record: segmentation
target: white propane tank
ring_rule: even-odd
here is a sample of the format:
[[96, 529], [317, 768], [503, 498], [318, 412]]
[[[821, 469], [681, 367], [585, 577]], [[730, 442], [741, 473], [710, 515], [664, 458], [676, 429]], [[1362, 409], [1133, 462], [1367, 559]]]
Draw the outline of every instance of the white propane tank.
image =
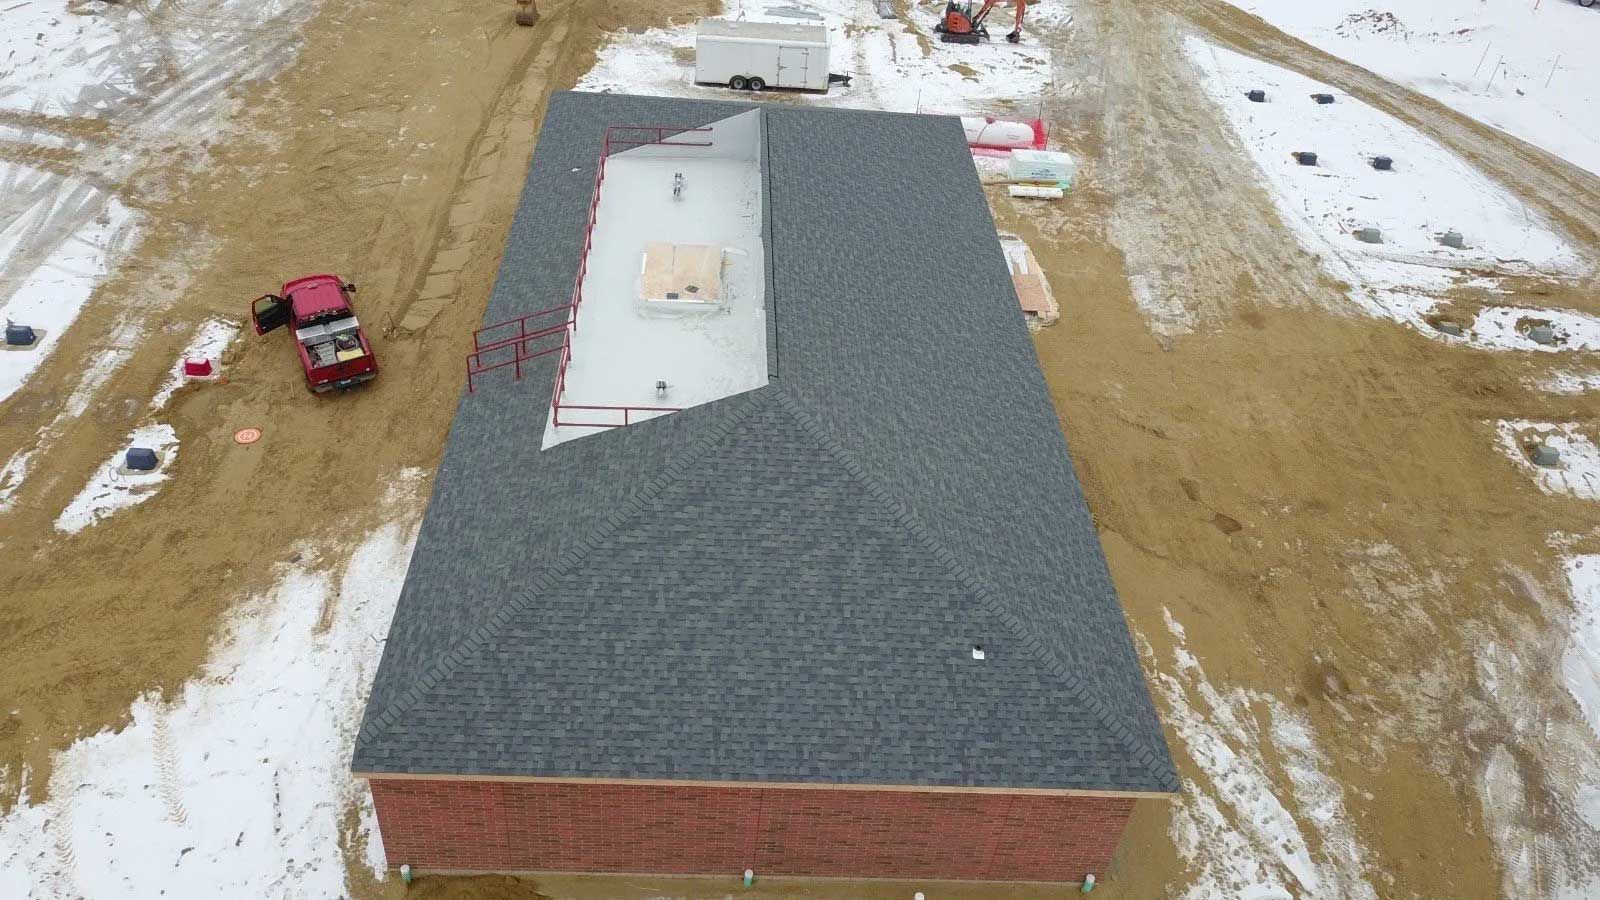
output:
[[1000, 120], [992, 117], [962, 116], [961, 121], [968, 146], [1023, 148], [1029, 148], [1034, 145], [1036, 138], [1034, 128], [1028, 123]]

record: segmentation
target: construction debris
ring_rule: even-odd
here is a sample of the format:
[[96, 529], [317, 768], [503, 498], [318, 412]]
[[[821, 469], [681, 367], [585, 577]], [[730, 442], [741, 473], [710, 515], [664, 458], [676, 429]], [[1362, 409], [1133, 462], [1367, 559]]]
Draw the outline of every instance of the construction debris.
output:
[[1065, 195], [1065, 191], [1059, 187], [1055, 187], [1030, 184], [1010, 184], [1008, 188], [1008, 194], [1014, 198], [1057, 200], [1062, 199]]
[[1012, 152], [1009, 165], [1009, 174], [1012, 181], [1053, 183], [1063, 191], [1070, 188], [1078, 165], [1068, 153], [1054, 151], [1019, 149]]
[[1036, 330], [1054, 323], [1059, 319], [1059, 308], [1050, 286], [1035, 255], [1023, 240], [1015, 234], [1000, 233], [998, 237], [1008, 265], [1019, 301], [1030, 330]]

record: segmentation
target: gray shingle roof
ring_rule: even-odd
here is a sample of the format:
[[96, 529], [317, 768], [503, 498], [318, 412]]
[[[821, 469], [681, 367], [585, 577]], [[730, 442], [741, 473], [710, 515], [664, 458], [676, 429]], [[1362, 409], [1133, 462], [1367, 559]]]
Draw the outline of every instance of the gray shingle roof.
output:
[[[1175, 791], [1178, 782], [957, 121], [949, 118], [764, 105], [770, 385], [708, 405], [539, 450], [554, 369], [537, 365], [519, 382], [490, 375], [460, 403], [356, 747], [353, 769], [368, 772]], [[553, 96], [486, 320], [493, 323], [561, 303], [573, 277], [599, 140], [606, 124], [708, 124], [752, 105], [566, 92]]]

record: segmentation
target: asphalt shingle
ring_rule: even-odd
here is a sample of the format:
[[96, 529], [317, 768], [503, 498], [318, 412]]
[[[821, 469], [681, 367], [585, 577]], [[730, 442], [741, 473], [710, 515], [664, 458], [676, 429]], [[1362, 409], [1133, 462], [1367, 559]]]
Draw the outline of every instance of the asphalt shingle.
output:
[[[483, 378], [476, 395], [463, 395], [357, 743], [355, 771], [1175, 791], [1177, 779], [956, 119], [770, 105], [762, 107], [770, 385], [713, 404], [539, 450], [554, 368], [538, 363], [520, 380]], [[645, 122], [701, 125], [753, 107], [749, 104], [566, 93], [553, 96], [485, 322], [497, 322], [557, 304], [573, 277], [596, 155], [605, 125]]]

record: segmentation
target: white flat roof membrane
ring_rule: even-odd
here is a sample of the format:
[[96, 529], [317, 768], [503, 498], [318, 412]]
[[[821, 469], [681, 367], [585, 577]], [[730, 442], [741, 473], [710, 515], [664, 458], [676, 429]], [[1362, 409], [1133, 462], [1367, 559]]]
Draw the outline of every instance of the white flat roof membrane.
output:
[[[713, 124], [711, 132], [687, 132], [669, 140], [713, 142], [711, 147], [649, 145], [613, 153], [606, 163], [576, 328], [570, 335], [571, 356], [559, 413], [561, 420], [584, 423], [555, 425], [556, 409], [548, 418], [542, 448], [669, 413], [621, 409], [617, 407], [693, 407], [767, 384], [764, 257], [761, 242], [761, 183], [758, 163], [759, 119], [750, 111]], [[698, 245], [714, 249], [716, 304], [657, 304], [641, 299], [646, 251]], [[682, 173], [682, 190], [674, 194], [675, 176]], [[661, 380], [669, 385], [664, 393], [656, 389]]]

